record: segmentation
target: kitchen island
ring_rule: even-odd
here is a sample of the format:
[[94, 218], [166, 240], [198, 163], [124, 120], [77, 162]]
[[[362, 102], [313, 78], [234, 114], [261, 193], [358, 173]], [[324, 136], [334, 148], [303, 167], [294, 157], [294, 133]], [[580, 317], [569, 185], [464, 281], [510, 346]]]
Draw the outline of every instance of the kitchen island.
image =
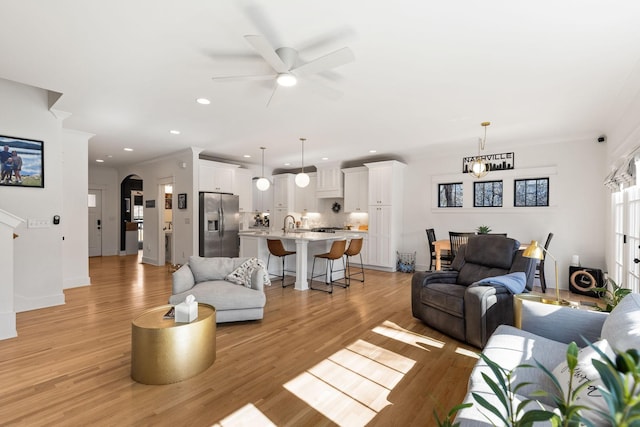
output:
[[[308, 290], [311, 271], [314, 255], [328, 252], [333, 241], [337, 240], [363, 237], [358, 233], [343, 233], [302, 232], [296, 231], [289, 232], [275, 231], [248, 231], [239, 233], [240, 241], [240, 257], [256, 257], [267, 263], [269, 253], [266, 242], [267, 239], [281, 239], [286, 249], [296, 251], [295, 260], [295, 265], [286, 265], [285, 269], [296, 272], [295, 290]], [[270, 274], [281, 275], [281, 262], [275, 262], [270, 265]], [[334, 272], [334, 280], [343, 277], [343, 272]]]

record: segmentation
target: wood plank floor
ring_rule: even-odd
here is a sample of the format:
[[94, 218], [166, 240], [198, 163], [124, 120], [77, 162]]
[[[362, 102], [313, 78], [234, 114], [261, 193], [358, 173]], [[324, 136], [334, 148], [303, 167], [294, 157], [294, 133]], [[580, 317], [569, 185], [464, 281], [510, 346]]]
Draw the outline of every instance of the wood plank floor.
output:
[[267, 304], [263, 321], [217, 325], [217, 359], [213, 366], [198, 376], [176, 384], [157, 386], [138, 384], [130, 378], [131, 319], [145, 309], [167, 303], [172, 280], [166, 268], [140, 264], [138, 256], [90, 258], [92, 286], [66, 290], [66, 305], [17, 314], [18, 337], [0, 342], [0, 425], [48, 426], [52, 425], [73, 426], [203, 426], [266, 425], [289, 426], [369, 425], [376, 426], [433, 426], [433, 409], [441, 405], [440, 413], [462, 400], [477, 349], [458, 342], [431, 329], [412, 317], [410, 305], [410, 274], [366, 270], [366, 284], [354, 282], [349, 289], [336, 288], [332, 295], [314, 291], [301, 292], [275, 284], [266, 289]]

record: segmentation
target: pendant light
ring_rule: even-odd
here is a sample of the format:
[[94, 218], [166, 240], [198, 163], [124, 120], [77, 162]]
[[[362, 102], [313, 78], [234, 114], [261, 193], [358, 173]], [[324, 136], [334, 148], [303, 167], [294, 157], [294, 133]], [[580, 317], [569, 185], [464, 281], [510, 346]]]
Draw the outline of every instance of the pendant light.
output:
[[478, 146], [478, 155], [472, 163], [471, 163], [469, 171], [473, 176], [477, 178], [481, 178], [487, 175], [489, 171], [488, 166], [486, 162], [482, 157], [481, 152], [484, 150], [486, 142], [486, 136], [487, 128], [490, 124], [490, 122], [482, 122], [481, 124], [484, 128], [484, 138], [479, 139]]
[[310, 180], [309, 176], [305, 173], [304, 172], [304, 143], [306, 140], [306, 138], [300, 138], [300, 139], [302, 146], [302, 163], [301, 172], [296, 175], [295, 178], [295, 183], [298, 187], [303, 188], [308, 186], [310, 181]]
[[265, 191], [269, 189], [270, 185], [270, 181], [266, 178], [264, 176], [264, 151], [267, 147], [260, 147], [262, 151], [262, 173], [260, 178], [256, 181], [256, 185], [257, 189], [261, 191]]

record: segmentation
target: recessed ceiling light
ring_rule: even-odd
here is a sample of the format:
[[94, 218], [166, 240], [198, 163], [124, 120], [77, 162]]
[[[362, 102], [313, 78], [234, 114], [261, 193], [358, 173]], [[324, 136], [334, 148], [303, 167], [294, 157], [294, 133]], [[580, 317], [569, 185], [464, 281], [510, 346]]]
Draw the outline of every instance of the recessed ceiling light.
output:
[[174, 135], [179, 135], [181, 132], [178, 130], [170, 130], [170, 133]]
[[283, 164], [285, 165], [283, 166], [289, 166], [292, 164], [288, 162]]
[[103, 163], [105, 161], [101, 159], [96, 159], [95, 161], [99, 163]]
[[326, 160], [325, 161], [330, 159], [327, 157], [322, 157], [322, 160]]
[[197, 97], [196, 102], [202, 105], [208, 105], [212, 102], [209, 99], [205, 98], [198, 98]]
[[245, 154], [242, 156], [245, 158], [251, 158], [251, 155]]
[[369, 150], [369, 153], [377, 153], [377, 150]]
[[130, 152], [135, 151], [131, 148], [124, 148], [124, 151], [126, 151]]
[[107, 158], [113, 158], [113, 155], [107, 155]]

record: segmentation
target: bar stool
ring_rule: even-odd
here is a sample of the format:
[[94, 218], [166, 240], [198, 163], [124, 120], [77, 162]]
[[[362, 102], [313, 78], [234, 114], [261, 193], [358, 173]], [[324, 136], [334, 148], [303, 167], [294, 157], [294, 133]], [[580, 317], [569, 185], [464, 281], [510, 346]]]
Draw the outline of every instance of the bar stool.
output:
[[[290, 285], [285, 286], [284, 281], [285, 275], [285, 271], [294, 272], [289, 270], [285, 270], [285, 260], [286, 256], [291, 255], [297, 253], [294, 251], [289, 251], [285, 249], [283, 244], [281, 240], [277, 239], [267, 239], [267, 243], [269, 254], [267, 264], [267, 272], [269, 268], [269, 263], [271, 255], [282, 258], [282, 274], [281, 279], [283, 288]], [[273, 277], [281, 277], [270, 274], [270, 278]]]
[[[312, 266], [310, 285], [310, 289], [324, 291], [322, 292], [332, 293], [334, 284], [344, 287], [348, 287], [348, 282], [344, 283], [337, 282], [333, 280], [333, 262], [338, 259], [343, 259], [343, 272], [344, 270], [344, 261], [343, 257], [345, 252], [346, 244], [346, 240], [337, 240], [332, 243], [330, 251], [326, 253], [314, 255], [314, 260]], [[328, 264], [328, 274], [325, 267], [325, 284], [329, 284], [329, 290], [316, 288], [313, 288], [313, 278], [322, 276], [324, 274], [314, 275], [314, 272], [316, 259], [326, 259]]]
[[[346, 258], [346, 275], [347, 283], [350, 284], [350, 281], [353, 276], [362, 275], [362, 279], [361, 282], [364, 283], [365, 276], [364, 271], [361, 252], [363, 244], [363, 238], [353, 238], [350, 242], [348, 247], [344, 253], [344, 255]], [[360, 255], [361, 272], [351, 273], [351, 266], [350, 257], [355, 256]]]

